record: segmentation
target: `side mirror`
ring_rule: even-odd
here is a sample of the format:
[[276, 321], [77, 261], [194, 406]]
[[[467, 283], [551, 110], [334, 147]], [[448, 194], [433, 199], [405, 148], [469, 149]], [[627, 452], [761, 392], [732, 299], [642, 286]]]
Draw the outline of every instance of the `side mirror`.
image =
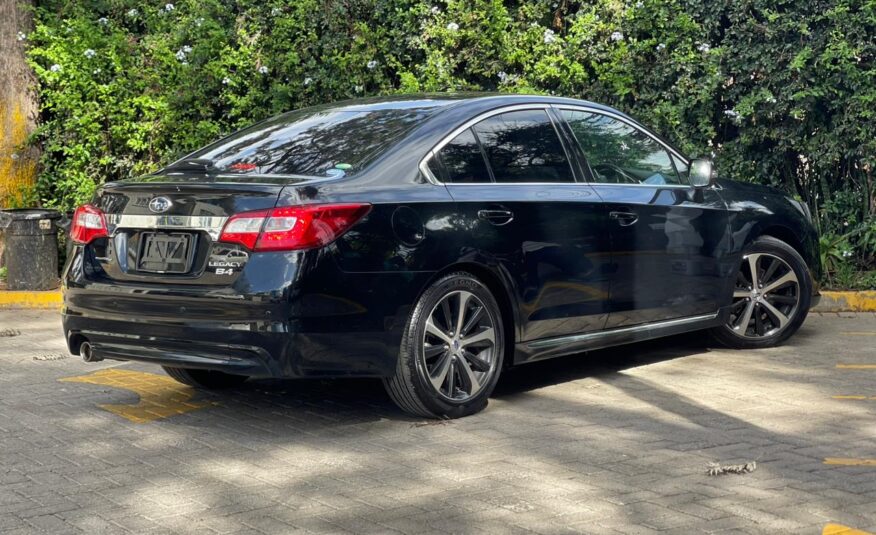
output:
[[696, 188], [704, 188], [713, 185], [715, 181], [715, 175], [712, 162], [707, 159], [696, 159], [690, 162], [689, 177], [689, 181], [692, 186]]

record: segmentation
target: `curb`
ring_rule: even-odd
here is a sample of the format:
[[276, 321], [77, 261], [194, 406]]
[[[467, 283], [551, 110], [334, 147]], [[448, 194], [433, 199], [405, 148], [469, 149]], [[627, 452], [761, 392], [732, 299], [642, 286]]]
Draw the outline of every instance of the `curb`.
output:
[[6, 290], [0, 292], [0, 309], [57, 309], [61, 307], [63, 300], [61, 290], [38, 291], [14, 291]]
[[[811, 310], [814, 312], [876, 312], [876, 291], [822, 291], [819, 304]], [[59, 308], [62, 304], [62, 294], [60, 290], [52, 290], [48, 291], [0, 291], [0, 309], [28, 308], [33, 309], [52, 309]]]
[[876, 312], [876, 291], [822, 291], [820, 301], [818, 305], [812, 309], [815, 312]]

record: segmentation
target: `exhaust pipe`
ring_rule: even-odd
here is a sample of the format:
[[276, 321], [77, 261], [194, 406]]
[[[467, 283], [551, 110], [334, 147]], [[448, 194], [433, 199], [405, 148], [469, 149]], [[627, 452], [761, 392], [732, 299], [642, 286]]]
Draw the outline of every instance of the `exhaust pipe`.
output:
[[96, 354], [95, 355], [94, 349], [89, 342], [83, 342], [80, 347], [80, 353], [84, 361], [89, 363], [98, 362], [103, 360], [103, 358]]

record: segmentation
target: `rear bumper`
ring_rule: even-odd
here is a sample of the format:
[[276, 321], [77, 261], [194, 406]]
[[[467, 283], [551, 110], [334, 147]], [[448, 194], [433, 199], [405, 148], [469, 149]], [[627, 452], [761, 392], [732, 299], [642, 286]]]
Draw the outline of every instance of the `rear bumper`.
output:
[[306, 270], [299, 259], [286, 270], [264, 270], [257, 276], [240, 277], [239, 283], [229, 287], [149, 284], [90, 279], [77, 264], [75, 258], [65, 271], [62, 323], [70, 352], [78, 355], [82, 342], [89, 341], [97, 358], [144, 362], [174, 367], [207, 369], [257, 377], [307, 377], [352, 376], [385, 377], [394, 374], [403, 329], [413, 302], [432, 274], [391, 272], [349, 273], [338, 270], [333, 261]]

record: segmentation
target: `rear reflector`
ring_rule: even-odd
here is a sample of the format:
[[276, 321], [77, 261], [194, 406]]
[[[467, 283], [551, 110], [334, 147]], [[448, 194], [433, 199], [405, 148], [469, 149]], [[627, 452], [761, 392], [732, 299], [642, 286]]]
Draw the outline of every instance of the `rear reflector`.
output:
[[89, 204], [85, 204], [77, 208], [74, 214], [71, 226], [70, 235], [72, 241], [79, 244], [87, 244], [95, 239], [109, 236], [103, 212], [94, 206]]
[[368, 204], [337, 204], [333, 205], [313, 205], [282, 207], [238, 214], [231, 217], [226, 224], [219, 239], [220, 242], [241, 244], [249, 249], [257, 251], [280, 251], [305, 249], [322, 247], [334, 241], [366, 214], [372, 206]]

